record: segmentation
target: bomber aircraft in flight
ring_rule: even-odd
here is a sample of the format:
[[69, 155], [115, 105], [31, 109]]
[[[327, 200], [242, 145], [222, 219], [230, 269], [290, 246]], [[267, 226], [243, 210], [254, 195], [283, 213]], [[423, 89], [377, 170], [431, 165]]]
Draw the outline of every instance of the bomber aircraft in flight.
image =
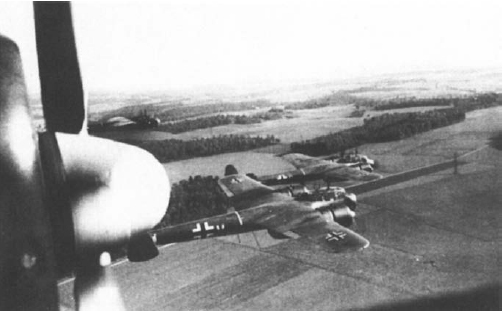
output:
[[[35, 131], [32, 123], [19, 49], [12, 40], [0, 35], [0, 226], [0, 310], [59, 310], [57, 279], [61, 272], [76, 274], [74, 296], [77, 310], [123, 310], [120, 292], [110, 269], [110, 252], [127, 245], [128, 255], [131, 261], [147, 260], [157, 255], [152, 238], [159, 244], [265, 229], [275, 238], [286, 238], [291, 231], [331, 252], [342, 252], [362, 249], [370, 245], [367, 240], [348, 228], [355, 217], [356, 199], [348, 194], [342, 200], [326, 201], [303, 201], [271, 188], [237, 172], [221, 179], [220, 184], [235, 209], [226, 214], [152, 231], [152, 227], [161, 219], [169, 200], [169, 182], [161, 165], [149, 154], [139, 148], [80, 134], [86, 128], [84, 96], [71, 21], [69, 2], [36, 2], [35, 7], [36, 37], [44, 114], [47, 130], [41, 133]], [[326, 162], [297, 154], [299, 175], [330, 180], [352, 179], [365, 181], [380, 178], [378, 174], [367, 174], [338, 166], [328, 166]], [[410, 307], [403, 304], [394, 309]], [[433, 306], [430, 302], [421, 306]], [[455, 297], [452, 302], [461, 301]]]
[[369, 241], [348, 228], [354, 221], [356, 205], [356, 197], [352, 194], [346, 194], [343, 199], [326, 201], [298, 200], [280, 190], [276, 190], [242, 174], [230, 174], [218, 180], [220, 187], [229, 199], [234, 210], [224, 214], [151, 231], [150, 234], [158, 245], [187, 241], [210, 237], [234, 234], [266, 229], [273, 238], [280, 239], [292, 237], [292, 233], [299, 235], [301, 239], [318, 244], [326, 251], [336, 253], [361, 250], [369, 245]]
[[332, 155], [320, 158], [322, 159], [340, 164], [344, 164], [344, 165], [366, 171], [371, 172], [377, 167], [377, 161], [370, 159], [367, 155], [358, 154], [357, 150], [355, 149], [354, 153], [342, 153], [338, 155]]
[[257, 177], [259, 181], [266, 185], [273, 185], [297, 183], [303, 183], [307, 181], [318, 180], [324, 180], [327, 184], [328, 189], [331, 182], [348, 181], [358, 181], [367, 182], [383, 178], [382, 175], [357, 168], [349, 166], [343, 163], [338, 163], [297, 153], [282, 155], [282, 159], [292, 164], [297, 169], [289, 171], [276, 174]]
[[0, 269], [0, 310], [59, 310], [57, 280], [62, 275], [75, 274], [74, 295], [77, 310], [124, 310], [121, 295], [110, 268], [110, 252], [126, 247], [129, 261], [146, 261], [159, 254], [151, 238], [156, 237], [158, 244], [191, 239], [224, 233], [235, 233], [267, 228], [272, 236], [284, 238], [290, 230], [335, 252], [357, 250], [369, 246], [369, 241], [344, 226], [353, 221], [355, 204], [346, 204], [342, 201], [318, 202], [302, 202], [242, 175], [232, 174], [222, 179], [221, 184], [230, 196], [236, 210], [227, 214], [151, 232], [152, 227], [162, 219], [169, 201], [170, 185], [162, 165], [149, 153], [139, 148], [87, 135], [86, 107], [75, 42], [69, 2], [35, 2], [34, 7], [38, 62], [46, 131], [35, 132], [31, 116], [19, 49], [14, 41], [0, 35], [0, 153], [0, 254], [0, 264], [6, 269]]

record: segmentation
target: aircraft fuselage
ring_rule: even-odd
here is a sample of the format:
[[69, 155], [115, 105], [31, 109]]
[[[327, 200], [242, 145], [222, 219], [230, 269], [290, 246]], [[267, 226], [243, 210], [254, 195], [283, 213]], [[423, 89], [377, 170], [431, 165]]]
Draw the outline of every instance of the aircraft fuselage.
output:
[[220, 215], [181, 224], [152, 231], [151, 234], [157, 244], [164, 244], [182, 242], [219, 236], [237, 234], [264, 229], [242, 218], [239, 212], [227, 213], [229, 214]]

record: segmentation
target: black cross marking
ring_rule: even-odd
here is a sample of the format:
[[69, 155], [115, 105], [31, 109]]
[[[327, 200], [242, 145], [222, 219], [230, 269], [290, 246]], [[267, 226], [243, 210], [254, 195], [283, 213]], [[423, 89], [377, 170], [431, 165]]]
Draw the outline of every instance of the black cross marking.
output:
[[326, 239], [326, 240], [330, 242], [331, 241], [335, 240], [336, 241], [343, 240], [347, 234], [343, 232], [338, 231], [334, 231], [327, 234]]
[[201, 223], [196, 223], [196, 228], [192, 229], [195, 238], [205, 238], [214, 235], [216, 231], [224, 230], [225, 226], [225, 224], [218, 225], [212, 226], [214, 225], [209, 225], [208, 222], [204, 222], [202, 226], [201, 227]]

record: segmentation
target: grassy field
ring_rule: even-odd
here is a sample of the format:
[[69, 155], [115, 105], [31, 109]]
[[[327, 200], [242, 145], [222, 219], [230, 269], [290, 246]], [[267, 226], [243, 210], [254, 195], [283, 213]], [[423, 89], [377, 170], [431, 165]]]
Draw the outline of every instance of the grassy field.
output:
[[[245, 235], [177, 244], [162, 250], [160, 256], [150, 261], [138, 264], [126, 263], [117, 265], [113, 268], [128, 310], [340, 310], [363, 308], [380, 304], [394, 303], [416, 298], [426, 301], [444, 294], [476, 289], [488, 285], [501, 285], [501, 177], [501, 152], [489, 147], [466, 158], [470, 162], [460, 168], [460, 174], [455, 175], [449, 170], [418, 178], [359, 196], [358, 219], [357, 230], [371, 241], [371, 246], [363, 252], [336, 255], [327, 253], [304, 240], [273, 241], [265, 231]], [[455, 152], [462, 154], [485, 146], [489, 137], [501, 130], [501, 106], [470, 112], [464, 122], [395, 142], [365, 145], [358, 150], [379, 161], [381, 173], [389, 174], [446, 160]], [[225, 165], [233, 164], [243, 173], [251, 172], [261, 175], [291, 169], [290, 165], [272, 154], [278, 147], [268, 147], [256, 152], [232, 153], [164, 164], [172, 183], [196, 175], [222, 175]], [[307, 130], [299, 123], [288, 124], [283, 127], [276, 125], [275, 130], [286, 135], [308, 135], [309, 130], [327, 133], [331, 118], [323, 119], [331, 111], [342, 119], [341, 107], [331, 107], [308, 112]], [[72, 281], [59, 287], [61, 304], [71, 309], [74, 303], [72, 297]], [[467, 310], [477, 309], [473, 303], [463, 307]], [[475, 305], [488, 300], [476, 300]], [[358, 118], [350, 122], [362, 122]]]
[[352, 109], [352, 106], [339, 106], [335, 107], [328, 107], [319, 109], [305, 110], [295, 112], [296, 117], [291, 119], [283, 119], [247, 125], [237, 125], [235, 124], [190, 132], [180, 134], [181, 139], [190, 139], [230, 133], [236, 134], [257, 135], [265, 136], [268, 135], [273, 135], [278, 138], [284, 143], [288, 143], [301, 140], [308, 139], [330, 132], [335, 132], [347, 128], [362, 124], [363, 120], [346, 118]]
[[[313, 138], [331, 132], [339, 131], [350, 127], [357, 126], [362, 124], [362, 119], [352, 118], [347, 117], [353, 108], [350, 104], [345, 106], [329, 107], [319, 109], [305, 110], [299, 112], [295, 112], [295, 117], [288, 119], [281, 119], [246, 125], [232, 124], [197, 130], [177, 134], [163, 133], [155, 130], [133, 131], [122, 131], [118, 130], [111, 132], [96, 133], [98, 136], [119, 140], [131, 137], [131, 139], [140, 140], [156, 140], [173, 138], [183, 140], [189, 140], [198, 138], [209, 137], [216, 135], [238, 134], [249, 135], [260, 135], [262, 136], [273, 135], [278, 138], [284, 143], [288, 143]], [[256, 111], [244, 111], [237, 114], [251, 114], [256, 113]]]
[[[278, 138], [284, 143], [288, 143], [310, 139], [329, 133], [336, 132], [352, 127], [363, 125], [363, 118], [349, 118], [348, 116], [354, 109], [353, 105], [345, 105], [343, 106], [334, 106], [315, 109], [306, 109], [293, 112], [295, 117], [261, 122], [261, 123], [243, 125], [237, 124], [232, 124], [196, 130], [178, 134], [174, 134], [153, 130], [116, 130], [108, 132], [99, 132], [94, 135], [111, 139], [121, 140], [128, 139], [141, 141], [152, 140], [174, 139], [187, 140], [209, 137], [216, 135], [225, 135], [230, 133], [257, 136], [273, 135]], [[382, 111], [366, 111], [363, 117], [372, 117], [387, 113], [392, 113], [397, 112], [401, 113], [431, 110], [440, 107], [417, 107]], [[242, 114], [251, 115], [258, 112], [253, 111], [243, 111], [231, 114]]]
[[92, 134], [95, 136], [110, 139], [121, 141], [127, 140], [146, 141], [160, 140], [173, 139], [180, 139], [177, 135], [166, 132], [159, 131], [133, 130], [129, 130], [125, 131], [117, 130], [118, 131], [98, 132]]
[[[404, 140], [386, 143], [368, 144], [361, 146], [357, 151], [379, 161], [379, 172], [386, 175], [440, 162], [452, 158], [455, 151], [460, 155], [486, 145], [488, 140], [493, 134], [501, 130], [501, 107], [495, 107], [467, 113], [467, 117], [464, 122], [421, 134]], [[255, 152], [246, 152], [223, 154], [205, 158], [199, 158], [163, 164], [172, 182], [187, 178], [192, 175], [221, 175], [226, 164], [234, 164], [243, 174], [252, 172], [258, 175], [271, 174], [294, 168], [290, 164], [267, 152], [276, 153], [281, 150], [281, 147], [267, 147]], [[316, 116], [323, 116], [322, 110], [329, 110], [334, 108], [325, 108], [310, 111], [311, 120], [306, 130], [301, 126], [296, 127], [291, 124], [285, 127], [276, 123], [276, 131], [280, 132], [297, 131], [297, 135], [303, 135], [313, 129], [320, 133], [327, 134], [329, 130], [318, 125], [320, 121]]]
[[[458, 176], [448, 172], [440, 172], [366, 194], [360, 197], [357, 230], [371, 241], [370, 247], [361, 252], [331, 255], [303, 239], [280, 241], [271, 239], [264, 230], [257, 232], [254, 237], [250, 234], [176, 244], [162, 250], [159, 257], [141, 264], [126, 263], [112, 267], [128, 310], [351, 310], [380, 305], [382, 310], [390, 308], [390, 304], [414, 301], [429, 307], [413, 309], [433, 309], [432, 299], [446, 299], [444, 295], [458, 294], [454, 300], [446, 300], [443, 305], [452, 306], [456, 301], [456, 310], [473, 310], [477, 309], [492, 310], [500, 303], [501, 298], [486, 289], [501, 285], [501, 152], [489, 147], [469, 157], [470, 163], [462, 167]], [[60, 301], [63, 306], [72, 308], [72, 282], [60, 286]]]
[[489, 138], [495, 133], [501, 131], [502, 117], [502, 111], [501, 107], [495, 107], [486, 109], [478, 110], [467, 113], [467, 117], [465, 121], [460, 123], [421, 134], [404, 140], [386, 143], [367, 144], [359, 148], [359, 152], [372, 156], [380, 162], [379, 170], [384, 173], [394, 173], [418, 167], [436, 163], [453, 158], [456, 151], [460, 155], [487, 145]]
[[[195, 105], [209, 105], [221, 103], [238, 103], [259, 101], [265, 104], [258, 109], [234, 112], [232, 114], [252, 114], [290, 103], [317, 99], [342, 91], [352, 96], [370, 98], [377, 100], [411, 97], [421, 98], [472, 95], [476, 92], [501, 92], [501, 69], [495, 69], [451, 71], [418, 72], [384, 75], [334, 81], [297, 83], [281, 85], [259, 85], [241, 89], [225, 88], [159, 92], [151, 94], [91, 94], [90, 107], [91, 119], [126, 105], [139, 112], [145, 108], [147, 113], [153, 115], [174, 107], [191, 107]], [[200, 130], [173, 136], [155, 131], [134, 132], [120, 131], [98, 134], [103, 137], [121, 139], [130, 136], [136, 140], [154, 140], [170, 138], [189, 139], [229, 133], [257, 135], [273, 134], [286, 143], [312, 138], [324, 134], [337, 131], [361, 124], [362, 118], [347, 118], [354, 108], [348, 103], [316, 110], [295, 111], [297, 118], [251, 125], [232, 125]], [[39, 99], [33, 98], [32, 105], [38, 119], [41, 110]], [[367, 111], [365, 115], [373, 116], [382, 112]], [[397, 113], [415, 110], [401, 109]]]

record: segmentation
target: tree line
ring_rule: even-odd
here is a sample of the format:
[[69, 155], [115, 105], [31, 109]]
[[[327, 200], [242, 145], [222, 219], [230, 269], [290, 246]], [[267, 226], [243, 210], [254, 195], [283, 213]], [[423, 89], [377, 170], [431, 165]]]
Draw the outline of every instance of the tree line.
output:
[[268, 135], [265, 137], [257, 136], [253, 137], [248, 135], [221, 135], [208, 138], [200, 138], [187, 141], [175, 139], [139, 142], [137, 141], [125, 142], [142, 148], [153, 154], [162, 163], [173, 161], [197, 157], [208, 156], [222, 153], [243, 151], [271, 145], [279, 143], [281, 141], [272, 135]]
[[209, 104], [195, 105], [184, 105], [157, 112], [155, 115], [164, 121], [175, 121], [204, 115], [248, 110], [259, 108], [265, 108], [271, 106], [271, 102], [264, 100], [260, 100], [256, 101], [234, 103], [225, 102]]
[[273, 120], [282, 118], [282, 113], [274, 112], [264, 112], [250, 115], [225, 115], [221, 114], [213, 116], [191, 119], [163, 124], [156, 129], [159, 130], [169, 132], [175, 134], [191, 131], [198, 129], [210, 128], [230, 124], [249, 124], [260, 123], [263, 121]]
[[209, 128], [218, 126], [230, 124], [234, 122], [235, 116], [229, 115], [218, 115], [214, 116], [186, 120], [175, 122], [171, 122], [163, 124], [156, 129], [163, 131], [169, 132], [175, 134], [194, 130], [199, 129]]
[[180, 120], [213, 114], [249, 110], [260, 108], [266, 108], [272, 105], [268, 100], [257, 100], [256, 101], [238, 102], [222, 102], [192, 105], [184, 104], [182, 101], [174, 102], [167, 104], [141, 104], [141, 102], [135, 103], [136, 104], [115, 109], [101, 113], [98, 117], [95, 113], [92, 118], [96, 122], [102, 122], [112, 117], [119, 116], [125, 117], [130, 119], [135, 117], [144, 110], [148, 110], [148, 113], [158, 118], [163, 122]]
[[222, 193], [218, 184], [218, 177], [208, 176], [201, 177], [198, 175], [194, 177], [190, 176], [188, 180], [183, 180], [172, 185], [170, 201], [166, 213], [157, 227], [163, 227], [170, 226], [199, 219], [226, 213], [228, 205], [226, 196]]
[[292, 152], [300, 153], [315, 156], [338, 152], [356, 147], [368, 142], [383, 142], [402, 139], [437, 128], [463, 121], [465, 118], [465, 113], [462, 109], [452, 108], [442, 109], [420, 112], [385, 114], [364, 120], [364, 125], [348, 129], [343, 131], [322, 136], [314, 139], [301, 142], [295, 142], [291, 144], [291, 148]]
[[446, 106], [450, 106], [468, 111], [496, 106], [501, 104], [502, 97], [501, 93], [485, 93], [483, 94], [478, 94], [456, 97], [430, 98], [423, 98], [419, 99], [415, 98], [403, 98], [387, 100], [383, 102], [371, 101], [368, 102], [364, 105], [368, 107], [373, 107], [374, 110], [386, 110], [416, 107]]
[[364, 98], [360, 98], [355, 96], [350, 95], [348, 91], [338, 91], [328, 95], [319, 98], [285, 104], [283, 108], [291, 110], [314, 109], [321, 108], [329, 106], [354, 104], [357, 105], [363, 105], [369, 100]]

